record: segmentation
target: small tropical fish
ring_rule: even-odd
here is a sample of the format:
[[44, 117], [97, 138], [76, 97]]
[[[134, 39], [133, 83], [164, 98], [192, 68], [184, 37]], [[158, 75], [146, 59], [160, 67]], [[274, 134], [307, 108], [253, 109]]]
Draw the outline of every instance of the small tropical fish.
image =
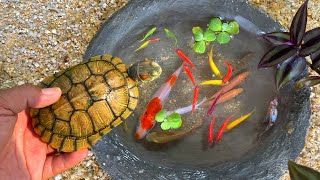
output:
[[213, 52], [212, 48], [211, 48], [209, 56], [209, 63], [212, 70], [215, 75], [218, 76], [221, 80], [223, 77], [220, 71], [215, 64], [213, 58]]
[[221, 96], [222, 96], [223, 92], [221, 92], [215, 99], [212, 103], [212, 104], [209, 109], [207, 113], [207, 117], [208, 116], [212, 115], [213, 112], [217, 103]]
[[223, 80], [207, 80], [209, 81], [204, 81], [198, 85], [201, 85], [199, 86], [206, 85], [219, 85], [219, 86], [223, 85]]
[[177, 53], [179, 57], [189, 64], [194, 68], [197, 69], [193, 63], [180, 49], [176, 49], [176, 53]]
[[200, 90], [198, 86], [196, 86], [194, 90], [193, 100], [192, 107], [192, 112], [194, 112], [196, 104], [198, 100], [198, 98], [199, 90]]
[[225, 132], [226, 132], [232, 129], [241, 123], [249, 117], [251, 116], [254, 111], [254, 110], [249, 113], [235, 120], [228, 124], [225, 130]]
[[149, 40], [145, 42], [138, 48], [133, 52], [136, 52], [146, 47], [152, 42], [152, 43], [157, 42], [161, 39], [158, 38], [154, 38], [154, 39]]
[[147, 32], [143, 39], [140, 40], [140, 42], [143, 42], [144, 41], [156, 31], [158, 29], [155, 27], [153, 28]]
[[245, 72], [244, 72], [240, 74], [231, 80], [228, 84], [224, 86], [218, 91], [207, 100], [209, 100], [213, 99], [218, 96], [221, 92], [227, 92], [234, 88], [236, 86], [242, 83], [250, 74], [250, 73], [251, 72], [247, 71]]
[[169, 30], [166, 28], [164, 28], [164, 30], [167, 35], [175, 40], [175, 45], [177, 46], [178, 41], [175, 35], [173, 34], [175, 33], [173, 33]]
[[274, 124], [277, 119], [278, 113], [277, 109], [278, 103], [278, 102], [277, 98], [276, 98], [272, 100], [269, 105], [268, 109], [268, 113], [266, 118], [266, 122], [268, 122], [268, 124], [266, 130], [269, 130]]
[[215, 143], [217, 143], [222, 137], [226, 127], [227, 127], [228, 122], [230, 121], [233, 115], [232, 115], [228, 117], [221, 126], [216, 136]]
[[188, 76], [194, 86], [195, 86], [195, 79], [191, 71], [186, 63], [184, 61], [183, 66], [184, 64], [184, 69]]
[[227, 66], [228, 66], [228, 70], [226, 76], [224, 76], [223, 80], [223, 84], [224, 83], [228, 82], [232, 75], [232, 67], [230, 63], [228, 62], [226, 62]]
[[[218, 104], [220, 104], [230, 100], [241, 94], [244, 90], [242, 88], [239, 88], [231, 90], [226, 93], [223, 94], [219, 99], [217, 103]], [[213, 102], [215, 100], [212, 100], [208, 101], [202, 104], [203, 107], [208, 106], [210, 106]]]
[[214, 122], [215, 124], [216, 117], [214, 117], [211, 121], [209, 126], [208, 133], [208, 144], [212, 144], [213, 142], [214, 136], [213, 132], [214, 133], [213, 131], [214, 127]]
[[183, 66], [182, 64], [161, 86], [158, 90], [154, 95], [152, 99], [148, 104], [143, 114], [140, 119], [139, 124], [136, 131], [136, 135], [135, 135], [137, 139], [141, 139], [144, 138], [147, 133], [153, 128], [156, 123], [155, 118], [156, 114], [162, 109], [176, 81], [182, 70]]

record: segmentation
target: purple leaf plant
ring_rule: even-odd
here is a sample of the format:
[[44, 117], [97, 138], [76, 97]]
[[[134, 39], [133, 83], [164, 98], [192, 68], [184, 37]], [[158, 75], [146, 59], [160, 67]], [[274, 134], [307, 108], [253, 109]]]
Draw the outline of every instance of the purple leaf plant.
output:
[[[257, 68], [266, 68], [270, 67], [277, 66], [278, 70], [276, 76], [276, 85], [278, 90], [288, 84], [292, 81], [296, 81], [296, 87], [298, 90], [303, 88], [312, 86], [320, 84], [320, 76], [305, 77], [298, 81], [297, 80], [299, 76], [303, 73], [307, 65], [316, 72], [320, 75], [320, 28], [316, 28], [306, 32], [307, 18], [307, 12], [308, 0], [306, 0], [299, 9], [295, 15], [291, 23], [290, 32], [276, 32], [268, 33], [261, 36], [275, 46], [265, 54], [262, 58]], [[306, 62], [306, 56], [310, 56], [312, 63]]]

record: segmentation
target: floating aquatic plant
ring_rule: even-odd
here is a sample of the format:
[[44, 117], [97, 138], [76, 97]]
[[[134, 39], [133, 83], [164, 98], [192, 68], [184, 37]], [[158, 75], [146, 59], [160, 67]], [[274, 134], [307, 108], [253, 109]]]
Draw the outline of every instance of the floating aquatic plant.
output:
[[226, 44], [230, 42], [232, 34], [233, 35], [235, 35], [239, 33], [239, 25], [236, 21], [228, 22], [230, 23], [224, 22], [222, 22], [220, 18], [212, 18], [208, 25], [208, 29], [205, 31], [200, 27], [193, 27], [192, 30], [194, 37], [195, 42], [194, 47], [194, 51], [200, 54], [203, 54], [206, 50], [206, 46], [210, 43], [215, 41], [216, 40], [221, 44]]
[[[298, 90], [303, 88], [312, 86], [316, 85], [320, 83], [320, 76], [315, 76], [305, 77], [298, 81], [297, 80], [303, 73], [307, 65], [316, 72], [320, 75], [320, 29], [319, 27], [306, 32], [307, 18], [307, 12], [308, 0], [306, 0], [299, 9], [295, 15], [291, 23], [290, 32], [274, 32], [262, 35], [262, 37], [274, 45], [274, 47], [265, 54], [262, 58], [258, 66], [260, 68], [266, 68], [274, 66], [277, 66], [278, 70], [276, 76], [276, 85], [278, 89], [282, 88], [291, 82], [296, 80], [296, 87]], [[310, 56], [312, 63], [306, 62], [306, 56]]]
[[157, 122], [161, 123], [161, 129], [166, 130], [173, 129], [177, 129], [181, 127], [182, 123], [181, 115], [180, 114], [175, 112], [167, 116], [167, 112], [165, 110], [161, 110], [156, 114], [156, 118], [155, 116]]

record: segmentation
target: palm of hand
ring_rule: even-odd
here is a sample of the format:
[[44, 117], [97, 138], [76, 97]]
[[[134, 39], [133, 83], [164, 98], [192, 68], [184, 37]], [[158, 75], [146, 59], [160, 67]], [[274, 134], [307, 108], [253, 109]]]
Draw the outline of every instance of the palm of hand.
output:
[[9, 142], [0, 155], [0, 167], [1, 175], [4, 171], [5, 175], [1, 177], [6, 177], [10, 179], [26, 179], [26, 177], [29, 179], [45, 179], [53, 176], [74, 166], [82, 160], [87, 154], [87, 150], [67, 154], [59, 155], [55, 155], [55, 150], [45, 143], [41, 141], [38, 135], [34, 132], [32, 128], [30, 116], [28, 111], [23, 111], [18, 114], [18, 118], [14, 129], [12, 137]]

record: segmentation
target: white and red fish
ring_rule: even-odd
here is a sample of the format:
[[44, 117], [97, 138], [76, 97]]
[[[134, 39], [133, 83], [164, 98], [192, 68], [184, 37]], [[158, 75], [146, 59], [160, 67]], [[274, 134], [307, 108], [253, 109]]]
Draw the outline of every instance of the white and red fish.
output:
[[277, 119], [278, 113], [277, 109], [278, 103], [278, 102], [277, 98], [276, 98], [272, 100], [269, 105], [268, 109], [268, 113], [266, 118], [266, 122], [268, 123], [266, 130], [270, 129], [274, 124]]
[[175, 83], [183, 68], [182, 64], [161, 86], [149, 102], [143, 114], [140, 118], [138, 127], [137, 128], [135, 136], [136, 136], [136, 139], [140, 139], [144, 138], [149, 131], [153, 128], [156, 123], [155, 117], [158, 112], [162, 109]]

